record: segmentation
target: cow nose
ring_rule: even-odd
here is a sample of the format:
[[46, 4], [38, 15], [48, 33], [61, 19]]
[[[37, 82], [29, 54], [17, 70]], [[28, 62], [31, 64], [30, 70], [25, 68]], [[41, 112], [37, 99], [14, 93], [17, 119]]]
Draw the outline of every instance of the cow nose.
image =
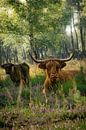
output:
[[52, 75], [51, 73], [51, 78], [57, 78], [57, 75], [53, 73]]

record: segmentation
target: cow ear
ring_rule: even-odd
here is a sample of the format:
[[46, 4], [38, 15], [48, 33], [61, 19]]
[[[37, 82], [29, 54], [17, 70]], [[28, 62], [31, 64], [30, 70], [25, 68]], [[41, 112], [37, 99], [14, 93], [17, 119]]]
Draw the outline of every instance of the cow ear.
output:
[[64, 68], [66, 65], [66, 63], [64, 62], [61, 63], [61, 68]]
[[39, 63], [38, 66], [40, 69], [46, 69], [46, 63]]

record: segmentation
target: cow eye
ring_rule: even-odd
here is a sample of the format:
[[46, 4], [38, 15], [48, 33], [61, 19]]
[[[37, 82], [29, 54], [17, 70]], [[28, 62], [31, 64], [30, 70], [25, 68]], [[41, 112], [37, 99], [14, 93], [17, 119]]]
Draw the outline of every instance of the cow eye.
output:
[[58, 69], [59, 68], [57, 64], [56, 69]]
[[57, 71], [60, 67], [58, 64], [56, 67]]

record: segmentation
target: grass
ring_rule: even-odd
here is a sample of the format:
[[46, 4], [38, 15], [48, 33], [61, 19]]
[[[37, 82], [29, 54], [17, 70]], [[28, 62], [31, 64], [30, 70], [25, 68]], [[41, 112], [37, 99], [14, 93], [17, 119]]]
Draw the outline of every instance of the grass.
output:
[[[44, 106], [40, 107], [40, 110], [39, 107], [35, 106], [30, 108], [23, 108], [19, 110], [14, 108], [8, 109], [9, 108], [5, 109], [2, 109], [4, 110], [0, 112], [0, 124], [1, 124], [8, 127], [14, 127], [12, 126], [19, 128], [22, 126], [24, 127], [26, 126], [27, 128], [33, 125], [33, 126], [37, 126], [38, 125], [42, 127], [46, 125], [62, 123], [63, 122], [70, 122], [70, 127], [71, 125], [71, 121], [72, 123], [75, 122], [84, 120], [83, 121], [83, 126], [86, 126], [86, 124], [84, 122], [86, 118], [86, 113], [85, 106], [82, 106], [75, 109], [71, 111], [72, 110], [62, 109], [64, 108], [60, 109], [45, 108]], [[59, 127], [61, 127], [61, 128], [65, 125]], [[65, 126], [68, 127], [68, 126], [69, 125]], [[73, 125], [75, 125], [74, 123]]]
[[85, 95], [86, 91], [86, 77], [84, 76], [84, 72], [83, 67], [80, 67], [80, 71], [78, 75], [76, 76], [76, 80], [77, 88], [81, 93], [81, 94]]
[[[29, 105], [29, 102], [33, 102], [34, 104], [38, 104], [39, 106], [43, 104], [44, 104], [45, 100], [42, 94], [42, 90], [44, 81], [45, 80], [44, 73], [34, 65], [35, 66], [29, 67], [31, 68], [30, 71], [30, 77], [31, 77], [29, 86], [28, 86], [24, 88], [23, 87], [22, 96], [22, 102], [24, 106], [27, 105], [25, 106]], [[73, 79], [68, 81], [62, 85], [58, 84], [60, 85], [56, 87], [57, 89], [57, 95], [56, 93], [55, 97], [52, 91], [49, 97], [51, 101], [52, 102], [57, 105], [59, 97], [61, 100], [61, 102], [65, 102], [66, 99], [67, 100], [72, 100], [70, 101], [74, 102], [75, 98], [76, 97], [79, 96], [79, 92], [81, 93], [86, 92], [86, 79], [83, 74], [83, 68], [80, 68], [80, 72], [79, 73], [73, 81]], [[4, 107], [5, 105], [6, 104], [6, 107], [9, 103], [11, 105], [15, 104], [16, 106], [16, 98], [18, 94], [18, 88], [15, 87], [12, 82], [9, 78], [9, 77], [3, 80], [0, 80], [0, 89], [3, 94], [3, 96], [1, 96], [1, 100], [0, 101], [4, 103]], [[75, 79], [76, 80], [77, 92], [75, 96], [75, 97], [74, 96], [72, 91], [73, 87], [73, 83]], [[55, 98], [54, 100], [53, 102], [53, 98]], [[3, 106], [3, 105], [1, 102], [2, 106]], [[67, 98], [64, 97], [66, 96]], [[69, 101], [66, 101], [67, 102]], [[6, 103], [7, 102], [7, 104]]]
[[[84, 127], [86, 127], [86, 124], [81, 121], [85, 121], [86, 111], [85, 112], [86, 102], [86, 96], [81, 96], [81, 93], [86, 90], [86, 77], [84, 77], [83, 72], [86, 71], [81, 68], [80, 71], [75, 80], [76, 80], [76, 86], [77, 84], [76, 90], [77, 90], [75, 94], [73, 92], [73, 84], [74, 80], [73, 79], [69, 81], [62, 85], [60, 83], [59, 86], [57, 90], [57, 92], [55, 95], [52, 91], [48, 96], [49, 101], [47, 105], [46, 106], [44, 95], [43, 97], [42, 91], [44, 80], [45, 80], [44, 73], [34, 65], [34, 66], [31, 67], [30, 72], [30, 84], [24, 88], [23, 89], [21, 97], [21, 104], [18, 109], [16, 102], [18, 94], [18, 87], [15, 87], [9, 77], [2, 80], [2, 78], [1, 77], [0, 84], [0, 126], [1, 124], [3, 128], [4, 125], [11, 127], [13, 127], [13, 124], [18, 128], [22, 126], [25, 127], [25, 125], [28, 129], [28, 125], [33, 125], [34, 127], [38, 125], [42, 130], [42, 127], [45, 127], [45, 129], [50, 126], [51, 128], [65, 129], [69, 128], [71, 126], [71, 122], [73, 125], [72, 129], [73, 129], [78, 126], [78, 119], [83, 123], [80, 124], [79, 126], [80, 128], [79, 129], [83, 130]], [[61, 125], [63, 121], [63, 126], [60, 127], [60, 123]], [[75, 67], [75, 62], [73, 62], [73, 63]], [[76, 123], [73, 123], [73, 119], [75, 122]], [[74, 69], [73, 66], [72, 69]], [[67, 126], [65, 125], [66, 123], [67, 125]], [[48, 123], [48, 127], [47, 125]]]

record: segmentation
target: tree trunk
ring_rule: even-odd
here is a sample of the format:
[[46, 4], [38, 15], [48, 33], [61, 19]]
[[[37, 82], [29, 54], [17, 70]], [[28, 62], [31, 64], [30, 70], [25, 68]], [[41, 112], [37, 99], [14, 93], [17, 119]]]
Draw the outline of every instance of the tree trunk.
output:
[[71, 49], [74, 50], [74, 42], [72, 29], [72, 24], [71, 26]]
[[73, 18], [73, 25], [75, 33], [76, 39], [76, 49], [79, 50], [79, 47], [78, 36], [75, 26], [74, 19], [74, 15]]
[[3, 42], [0, 38], [0, 66], [2, 63], [2, 52]]
[[79, 16], [80, 26], [79, 24], [80, 28], [80, 36], [81, 40], [82, 50], [83, 54], [85, 54], [85, 48], [84, 35], [84, 31], [83, 33], [84, 29], [84, 28], [82, 24], [82, 18], [81, 13], [80, 2], [78, 2], [77, 7], [79, 8], [77, 8]]
[[0, 44], [0, 66], [2, 63], [2, 48]]
[[[83, 28], [81, 24], [80, 25], [80, 35], [82, 48], [83, 55], [85, 52], [85, 44], [84, 39]], [[80, 22], [81, 22], [81, 21], [80, 20]]]
[[15, 48], [14, 53], [14, 63], [18, 63], [18, 55], [17, 48]]
[[23, 46], [22, 55], [22, 59], [25, 60], [26, 60], [26, 52]]

